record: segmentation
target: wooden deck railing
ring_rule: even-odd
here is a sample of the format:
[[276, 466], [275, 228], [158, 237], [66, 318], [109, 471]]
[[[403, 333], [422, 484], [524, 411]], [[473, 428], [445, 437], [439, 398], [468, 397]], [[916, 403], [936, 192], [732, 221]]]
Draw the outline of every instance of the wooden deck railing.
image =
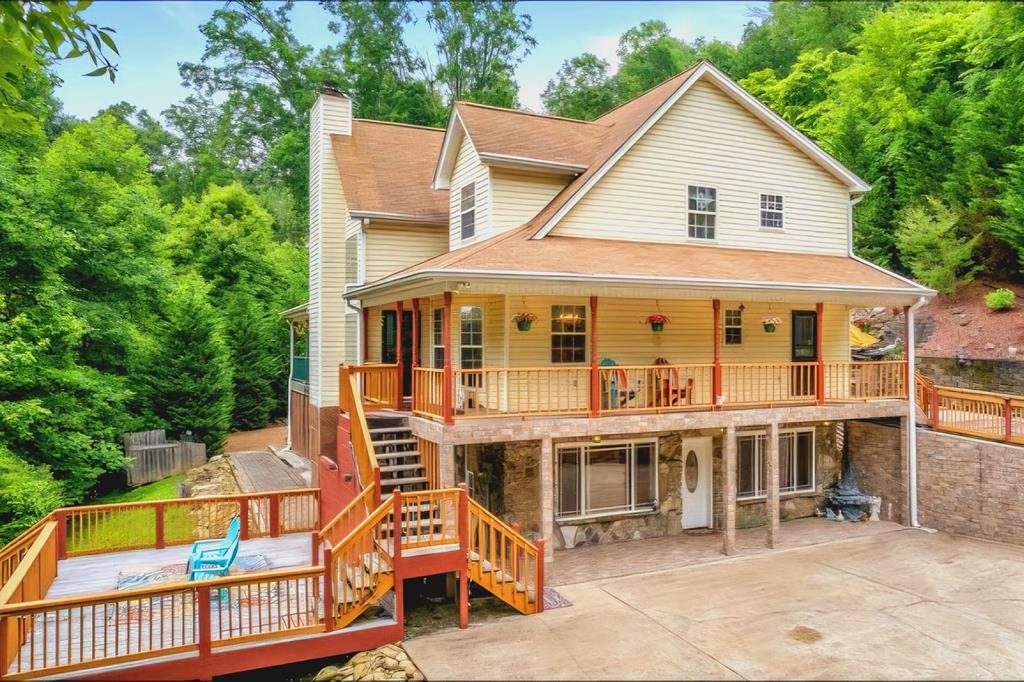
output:
[[600, 413], [644, 411], [661, 411], [712, 406], [713, 364], [699, 364], [695, 365], [605, 366], [599, 368], [600, 386]]
[[558, 414], [585, 414], [589, 408], [589, 367], [547, 367], [484, 369], [454, 369], [454, 398], [455, 414], [465, 417], [512, 416]]
[[415, 367], [413, 371], [413, 398], [412, 403], [414, 413], [424, 416], [439, 419], [443, 418], [444, 387], [443, 376], [443, 369]]
[[399, 389], [400, 375], [398, 365], [394, 364], [370, 364], [350, 367], [352, 376], [356, 377], [359, 383], [359, 390], [356, 394], [361, 396], [364, 403], [387, 408], [397, 408], [400, 400]]
[[223, 536], [232, 517], [241, 517], [241, 539], [315, 530], [319, 524], [319, 488], [201, 497], [63, 508], [53, 512], [50, 516], [59, 523], [62, 557], [146, 548], [159, 548]]
[[329, 629], [344, 628], [360, 615], [368, 604], [378, 599], [394, 586], [394, 562], [400, 555], [400, 547], [391, 542], [392, 528], [391, 518], [395, 505], [392, 500], [387, 500], [375, 509], [335, 547], [324, 549], [324, 564], [327, 569], [324, 596], [325, 612]]
[[0, 586], [6, 584], [46, 524], [51, 522], [52, 518], [48, 515], [24, 531], [0, 550]]
[[813, 362], [783, 362], [779, 363], [725, 363], [721, 364], [723, 405], [739, 406], [750, 405], [773, 405], [812, 402], [817, 399], [817, 380], [818, 364]]
[[[58, 551], [57, 522], [45, 521], [32, 536], [32, 542], [21, 555], [19, 563], [0, 585], [0, 608], [15, 603], [40, 600], [44, 597], [57, 575]], [[0, 619], [0, 676], [3, 676], [17, 658], [22, 647], [32, 636], [34, 622], [31, 618], [20, 616]]]
[[346, 372], [347, 368], [343, 366], [341, 376], [342, 382], [339, 387], [339, 402], [349, 415], [350, 436], [362, 489], [373, 488], [377, 491], [376, 503], [379, 503], [379, 493], [380, 469], [375, 454], [362, 400], [358, 398], [360, 392], [357, 374]]
[[858, 401], [888, 399], [901, 399], [907, 397], [907, 363], [901, 360], [885, 361], [835, 362], [824, 363], [825, 377], [825, 399], [831, 401]]
[[936, 385], [918, 373], [915, 379], [920, 394], [917, 403], [925, 413], [932, 428], [940, 430], [1010, 443], [1024, 443], [1024, 396], [995, 393]]
[[410, 549], [432, 547], [439, 545], [457, 544], [459, 540], [458, 517], [462, 490], [458, 488], [436, 490], [401, 492], [401, 515], [398, 525], [403, 550]]
[[417, 449], [420, 454], [420, 461], [423, 467], [423, 474], [427, 479], [427, 488], [432, 489], [441, 488], [440, 473], [439, 446], [436, 442], [417, 436]]
[[373, 486], [369, 486], [353, 499], [330, 521], [319, 531], [313, 534], [313, 542], [312, 553], [314, 566], [320, 562], [320, 547], [333, 547], [339, 544], [366, 518], [373, 509], [376, 503], [376, 492]]
[[543, 579], [544, 563], [543, 540], [538, 544], [531, 543], [514, 529], [499, 519], [471, 497], [468, 501], [468, 517], [470, 578], [524, 613], [533, 613], [543, 610]]

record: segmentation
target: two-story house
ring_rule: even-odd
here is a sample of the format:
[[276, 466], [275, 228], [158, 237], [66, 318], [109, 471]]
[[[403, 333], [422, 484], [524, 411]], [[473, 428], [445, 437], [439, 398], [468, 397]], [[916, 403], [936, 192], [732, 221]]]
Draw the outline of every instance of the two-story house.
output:
[[[705, 61], [590, 122], [457, 102], [445, 130], [353, 119], [351, 99], [338, 91], [323, 92], [310, 115], [310, 299], [287, 316], [307, 328], [308, 378], [291, 382], [291, 448], [345, 471], [367, 466], [356, 450], [365, 446], [375, 453], [383, 492], [467, 483], [471, 496], [551, 549], [709, 528], [721, 530], [725, 551], [732, 551], [737, 526], [766, 524], [769, 545], [777, 538], [779, 520], [814, 514], [839, 478], [843, 456], [885, 476], [866, 476], [865, 494], [882, 495], [882, 517], [910, 524], [914, 511], [912, 430], [906, 429], [914, 387], [907, 361], [855, 362], [850, 358], [849, 311], [853, 307], [890, 306], [908, 311], [935, 292], [854, 256], [852, 245], [853, 208], [870, 186]], [[851, 452], [844, 428], [850, 421], [902, 419], [905, 446], [893, 453]], [[369, 445], [360, 442], [345, 393], [350, 391], [369, 412]], [[867, 487], [886, 476], [893, 482], [882, 490]]]

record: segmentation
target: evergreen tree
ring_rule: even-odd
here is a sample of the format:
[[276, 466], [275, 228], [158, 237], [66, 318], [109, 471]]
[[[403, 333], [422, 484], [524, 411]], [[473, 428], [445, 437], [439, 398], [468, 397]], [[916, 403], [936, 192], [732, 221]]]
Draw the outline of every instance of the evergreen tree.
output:
[[174, 432], [191, 431], [197, 439], [207, 444], [209, 454], [218, 454], [230, 429], [232, 409], [234, 404], [230, 355], [225, 339], [221, 317], [208, 300], [208, 287], [196, 276], [183, 276], [164, 305], [161, 317], [155, 328], [155, 341], [147, 360], [140, 369], [148, 416]]

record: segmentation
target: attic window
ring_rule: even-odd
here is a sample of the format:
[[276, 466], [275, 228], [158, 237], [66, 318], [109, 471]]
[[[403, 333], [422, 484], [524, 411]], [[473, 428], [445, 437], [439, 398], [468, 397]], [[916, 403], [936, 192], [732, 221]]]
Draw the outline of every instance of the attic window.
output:
[[475, 232], [475, 183], [471, 182], [461, 188], [460, 197], [460, 212], [461, 234], [461, 239], [468, 239], [474, 236]]
[[775, 194], [760, 194], [760, 227], [767, 229], [783, 229], [783, 196]]
[[711, 240], [715, 239], [715, 232], [717, 208], [717, 192], [714, 188], [695, 186], [688, 186], [688, 208], [687, 212], [688, 230], [688, 236], [692, 239], [704, 239]]

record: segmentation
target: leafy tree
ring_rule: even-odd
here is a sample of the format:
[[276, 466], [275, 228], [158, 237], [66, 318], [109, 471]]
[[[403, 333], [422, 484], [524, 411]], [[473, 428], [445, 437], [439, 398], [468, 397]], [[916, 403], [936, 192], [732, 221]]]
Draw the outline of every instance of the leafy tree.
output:
[[233, 406], [232, 375], [228, 346], [225, 340], [221, 316], [208, 300], [208, 286], [196, 276], [183, 276], [165, 302], [160, 319], [155, 326], [155, 342], [149, 355], [140, 367], [140, 377], [149, 417], [176, 431], [189, 430], [206, 445], [211, 455], [219, 452], [229, 431]]
[[65, 0], [53, 0], [46, 2], [30, 1], [0, 3], [0, 81], [0, 129], [23, 131], [32, 128], [33, 114], [23, 110], [24, 95], [20, 82], [25, 71], [35, 71], [41, 66], [54, 61], [87, 56], [97, 68], [84, 75], [91, 76], [107, 75], [114, 82], [117, 67], [107, 58], [106, 49], [117, 55], [118, 51], [112, 37], [113, 29], [92, 24], [82, 18], [81, 13], [91, 4], [91, 0], [72, 2]]
[[13, 539], [24, 529], [62, 504], [65, 498], [64, 492], [60, 483], [54, 480], [52, 472], [46, 466], [35, 466], [17, 457], [4, 446], [0, 444], [0, 542], [5, 543]]
[[972, 280], [978, 268], [972, 261], [973, 251], [979, 238], [966, 239], [958, 235], [956, 226], [959, 218], [956, 212], [934, 199], [929, 199], [926, 204], [912, 207], [906, 210], [901, 219], [896, 239], [900, 255], [918, 281], [941, 292], [950, 293]]
[[549, 81], [541, 97], [546, 110], [564, 117], [586, 120], [592, 120], [614, 107], [617, 99], [609, 73], [609, 64], [604, 60], [591, 53], [585, 53], [565, 61], [553, 79]]
[[465, 100], [498, 106], [511, 107], [517, 103], [517, 88], [514, 78], [514, 69], [537, 43], [530, 33], [532, 22], [530, 15], [518, 13], [516, 0], [432, 0], [426, 22], [435, 30], [437, 50], [440, 60], [435, 73], [437, 80], [445, 89], [448, 101]]

